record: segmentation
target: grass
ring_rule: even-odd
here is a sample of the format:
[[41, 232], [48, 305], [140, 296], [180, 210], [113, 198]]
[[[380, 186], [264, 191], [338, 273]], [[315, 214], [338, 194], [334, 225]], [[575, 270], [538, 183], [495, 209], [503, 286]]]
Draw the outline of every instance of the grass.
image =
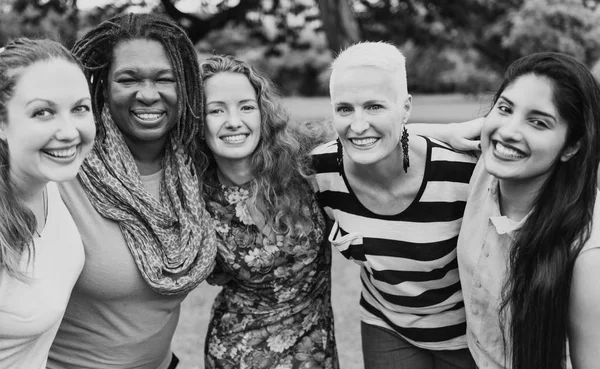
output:
[[[359, 369], [363, 367], [360, 334], [359, 296], [360, 292], [359, 266], [343, 258], [340, 253], [334, 250], [333, 257], [332, 277], [333, 283], [332, 300], [335, 317], [336, 336], [341, 369]], [[203, 283], [187, 297], [183, 303], [179, 325], [176, 332], [173, 345], [175, 353], [182, 359], [178, 369], [204, 369], [203, 361], [204, 341], [210, 315], [210, 308], [219, 288]], [[410, 122], [425, 122], [438, 123], [464, 121], [480, 116], [486, 111], [489, 99], [466, 97], [459, 95], [419, 95], [413, 97], [413, 109]], [[289, 111], [292, 122], [304, 122], [308, 120], [320, 120], [330, 118], [331, 108], [328, 98], [293, 98], [285, 98], [284, 105]]]

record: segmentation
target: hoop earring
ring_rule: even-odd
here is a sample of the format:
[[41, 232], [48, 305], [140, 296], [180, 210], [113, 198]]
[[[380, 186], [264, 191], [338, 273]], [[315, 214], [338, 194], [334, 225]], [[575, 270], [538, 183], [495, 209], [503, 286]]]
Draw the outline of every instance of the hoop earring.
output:
[[401, 145], [403, 153], [403, 168], [405, 172], [406, 174], [409, 166], [410, 166], [409, 159], [409, 137], [408, 132], [405, 126], [403, 128], [401, 139]]

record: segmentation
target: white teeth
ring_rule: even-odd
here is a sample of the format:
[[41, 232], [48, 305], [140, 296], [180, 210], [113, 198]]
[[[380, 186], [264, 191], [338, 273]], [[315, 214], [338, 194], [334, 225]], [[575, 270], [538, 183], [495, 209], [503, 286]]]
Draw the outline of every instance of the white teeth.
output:
[[154, 121], [159, 119], [163, 114], [161, 113], [134, 113], [139, 119], [147, 121]]
[[239, 135], [227, 136], [222, 137], [222, 140], [233, 143], [236, 142], [240, 142], [244, 140], [247, 136], [248, 135], [240, 134]]
[[354, 138], [350, 141], [354, 144], [358, 146], [366, 146], [370, 145], [374, 143], [379, 139], [376, 138]]
[[517, 158], [521, 158], [526, 156], [521, 152], [512, 148], [506, 146], [499, 142], [497, 142], [495, 146], [496, 151], [501, 155], [506, 157]]
[[73, 147], [66, 149], [50, 149], [44, 150], [45, 153], [51, 156], [59, 158], [66, 158], [74, 156], [76, 153], [77, 149], [74, 145]]

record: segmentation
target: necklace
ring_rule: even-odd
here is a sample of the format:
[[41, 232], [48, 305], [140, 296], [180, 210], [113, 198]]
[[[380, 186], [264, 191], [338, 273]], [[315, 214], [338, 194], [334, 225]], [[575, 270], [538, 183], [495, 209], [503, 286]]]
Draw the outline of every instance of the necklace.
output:
[[[48, 189], [44, 188], [42, 194], [43, 205], [44, 213], [44, 223], [42, 227], [42, 231], [45, 226], [47, 221], [48, 211], [48, 207], [46, 195], [47, 194], [47, 190]], [[41, 237], [41, 235], [39, 231], [38, 232], [39, 224], [34, 231], [37, 236], [37, 237]]]

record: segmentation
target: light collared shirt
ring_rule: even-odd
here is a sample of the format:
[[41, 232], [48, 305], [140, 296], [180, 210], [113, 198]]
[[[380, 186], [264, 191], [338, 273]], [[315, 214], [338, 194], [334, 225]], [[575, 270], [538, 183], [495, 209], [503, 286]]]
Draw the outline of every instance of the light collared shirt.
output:
[[[502, 290], [507, 277], [509, 254], [515, 232], [523, 225], [529, 214], [518, 223], [500, 214], [498, 186], [498, 180], [486, 171], [482, 160], [478, 161], [470, 183], [470, 192], [458, 241], [457, 254], [461, 286], [464, 297], [467, 325], [467, 344], [478, 367], [482, 369], [502, 369], [511, 367], [511, 343], [509, 334], [506, 335], [506, 347], [502, 337], [502, 327], [507, 327], [507, 317], [499, 316]], [[591, 249], [600, 248], [600, 192], [596, 199], [590, 237], [580, 251], [579, 255]], [[567, 350], [567, 369], [572, 367]]]
[[[458, 263], [467, 319], [467, 340], [469, 348], [479, 368], [486, 369], [510, 368], [510, 352], [507, 351], [505, 361], [505, 348], [502, 337], [502, 327], [506, 327], [506, 321], [499, 314], [503, 286], [505, 282], [508, 269], [508, 256], [515, 232], [521, 227], [527, 217], [519, 222], [514, 221], [500, 214], [498, 195], [498, 180], [486, 171], [481, 159], [477, 165], [470, 183], [470, 193], [458, 242]], [[511, 349], [510, 338], [507, 334], [507, 350]]]

